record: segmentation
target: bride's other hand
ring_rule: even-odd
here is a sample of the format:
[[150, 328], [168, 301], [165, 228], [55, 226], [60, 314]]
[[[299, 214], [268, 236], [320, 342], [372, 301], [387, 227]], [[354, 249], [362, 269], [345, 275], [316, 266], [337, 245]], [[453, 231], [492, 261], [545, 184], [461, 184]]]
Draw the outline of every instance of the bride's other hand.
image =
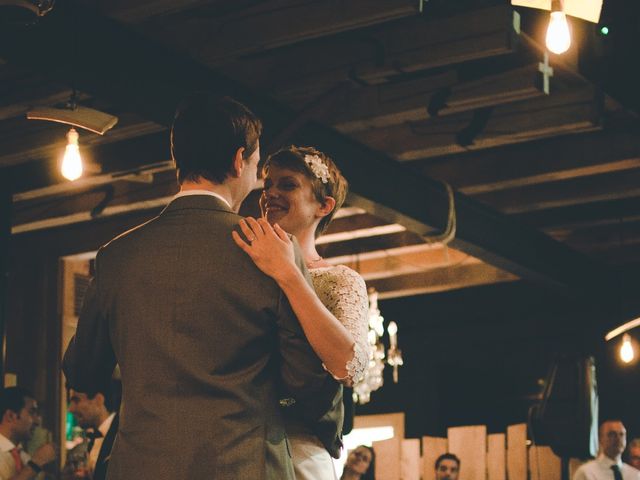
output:
[[241, 237], [236, 231], [231, 232], [235, 242], [243, 251], [249, 255], [259, 269], [277, 281], [279, 276], [288, 275], [290, 268], [296, 269], [294, 249], [293, 244], [287, 233], [276, 224], [272, 227], [264, 218], [256, 219], [248, 217], [239, 222], [240, 228], [246, 240]]

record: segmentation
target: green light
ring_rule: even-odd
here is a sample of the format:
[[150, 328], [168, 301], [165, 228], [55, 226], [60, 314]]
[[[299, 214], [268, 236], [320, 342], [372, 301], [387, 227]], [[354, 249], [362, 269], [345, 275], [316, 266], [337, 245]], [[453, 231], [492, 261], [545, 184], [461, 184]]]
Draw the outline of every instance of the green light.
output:
[[609, 34], [609, 28], [606, 26], [604, 26], [600, 28], [600, 30], [601, 34], [606, 36], [607, 35]]

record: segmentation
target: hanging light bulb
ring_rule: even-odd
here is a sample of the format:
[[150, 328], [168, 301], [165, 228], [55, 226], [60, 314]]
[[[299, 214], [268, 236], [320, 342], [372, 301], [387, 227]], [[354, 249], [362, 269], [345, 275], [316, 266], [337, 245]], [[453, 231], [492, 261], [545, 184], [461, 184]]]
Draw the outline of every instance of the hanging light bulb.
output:
[[561, 54], [567, 51], [571, 44], [571, 37], [567, 20], [566, 15], [563, 10], [561, 0], [553, 0], [549, 24], [546, 35], [546, 45], [549, 51], [556, 54]]
[[621, 360], [625, 363], [629, 363], [634, 360], [635, 354], [633, 346], [629, 334], [623, 334], [622, 344], [620, 348], [620, 356]]
[[78, 179], [82, 175], [83, 171], [82, 161], [79, 150], [78, 141], [79, 136], [77, 132], [74, 128], [71, 128], [67, 135], [68, 142], [65, 151], [61, 168], [61, 172], [64, 177], [71, 181]]

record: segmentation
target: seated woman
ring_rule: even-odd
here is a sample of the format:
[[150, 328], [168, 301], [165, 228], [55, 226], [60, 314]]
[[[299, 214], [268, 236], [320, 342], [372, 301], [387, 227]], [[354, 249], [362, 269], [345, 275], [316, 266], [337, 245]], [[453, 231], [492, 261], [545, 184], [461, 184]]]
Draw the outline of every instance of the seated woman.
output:
[[364, 445], [360, 445], [350, 452], [347, 458], [343, 472], [340, 480], [375, 480], [375, 453], [373, 448]]

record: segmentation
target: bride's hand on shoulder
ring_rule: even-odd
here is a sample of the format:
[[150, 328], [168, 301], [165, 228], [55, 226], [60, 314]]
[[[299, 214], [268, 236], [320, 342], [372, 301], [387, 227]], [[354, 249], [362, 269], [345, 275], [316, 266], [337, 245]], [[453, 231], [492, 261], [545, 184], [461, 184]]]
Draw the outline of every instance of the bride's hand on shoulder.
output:
[[250, 216], [238, 222], [244, 238], [236, 231], [231, 232], [235, 242], [243, 251], [249, 255], [259, 269], [276, 280], [278, 276], [288, 273], [288, 268], [296, 269], [294, 247], [289, 235], [276, 224], [273, 226], [264, 218], [255, 219]]

